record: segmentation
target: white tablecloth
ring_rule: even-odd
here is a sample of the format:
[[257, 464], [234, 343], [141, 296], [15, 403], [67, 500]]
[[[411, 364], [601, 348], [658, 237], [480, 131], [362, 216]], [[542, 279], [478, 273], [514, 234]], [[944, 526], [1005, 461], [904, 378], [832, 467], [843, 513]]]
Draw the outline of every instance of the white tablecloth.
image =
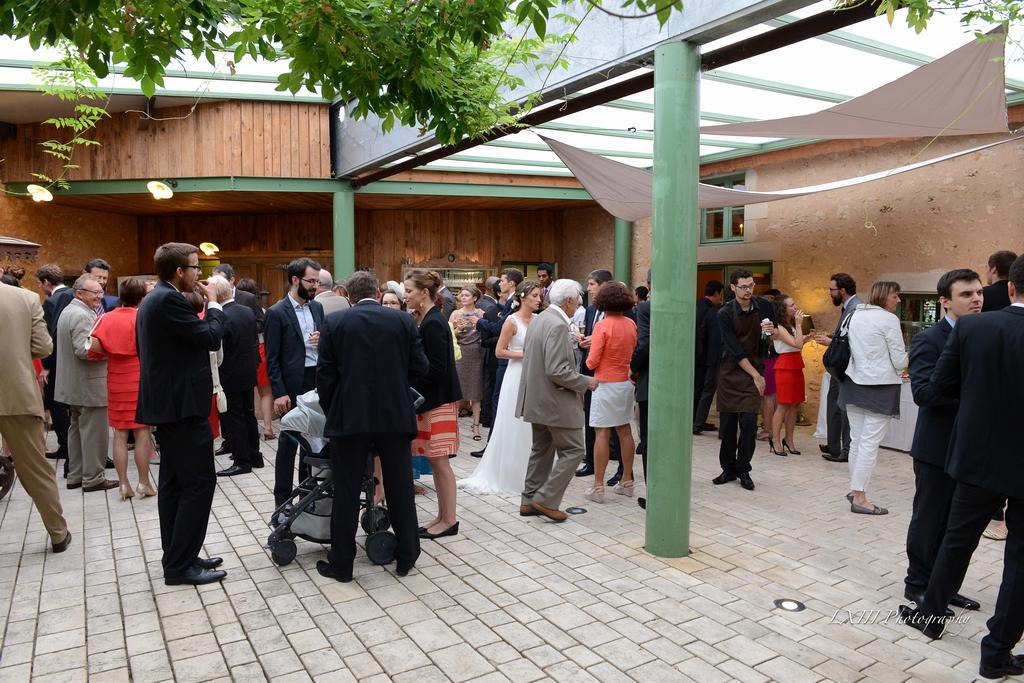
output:
[[[900, 411], [901, 417], [891, 421], [888, 431], [881, 444], [882, 447], [909, 452], [912, 444], [918, 413], [918, 406], [914, 403], [909, 380], [904, 380], [901, 388]], [[819, 400], [819, 406], [815, 437], [823, 440], [827, 439], [827, 423], [826, 416], [828, 391], [831, 379], [830, 375], [826, 371], [822, 379]]]

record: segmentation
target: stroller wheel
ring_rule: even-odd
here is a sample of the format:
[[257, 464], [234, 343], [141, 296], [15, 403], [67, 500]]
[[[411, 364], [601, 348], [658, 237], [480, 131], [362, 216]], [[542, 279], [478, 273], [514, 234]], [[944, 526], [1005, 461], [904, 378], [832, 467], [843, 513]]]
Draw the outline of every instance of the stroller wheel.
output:
[[290, 564], [296, 556], [297, 552], [297, 547], [294, 541], [290, 540], [281, 540], [274, 543], [270, 546], [271, 554], [273, 560], [277, 565], [282, 566]]
[[363, 531], [368, 535], [377, 532], [386, 531], [390, 525], [390, 519], [387, 509], [378, 505], [369, 508], [362, 513], [360, 521]]
[[394, 534], [386, 531], [381, 531], [372, 533], [368, 535], [365, 543], [365, 547], [368, 557], [374, 564], [381, 565], [386, 565], [390, 563], [394, 560], [395, 553], [397, 546], [397, 539]]

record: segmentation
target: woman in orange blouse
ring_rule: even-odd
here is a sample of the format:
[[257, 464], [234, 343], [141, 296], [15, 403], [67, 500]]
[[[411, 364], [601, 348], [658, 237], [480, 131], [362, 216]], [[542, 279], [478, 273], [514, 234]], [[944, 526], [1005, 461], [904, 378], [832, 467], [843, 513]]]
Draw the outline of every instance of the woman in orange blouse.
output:
[[634, 493], [633, 471], [634, 445], [630, 424], [634, 410], [635, 388], [629, 377], [630, 360], [637, 342], [637, 330], [635, 322], [622, 314], [634, 307], [634, 300], [630, 291], [620, 282], [610, 281], [601, 285], [594, 302], [598, 311], [605, 315], [594, 328], [587, 364], [600, 384], [592, 395], [589, 425], [595, 429], [594, 462], [595, 475], [594, 484], [586, 493], [587, 499], [600, 503], [604, 503], [604, 488], [605, 472], [609, 458], [609, 444], [612, 428], [616, 429], [619, 439], [623, 470], [622, 480], [612, 488], [615, 493], [632, 497]]

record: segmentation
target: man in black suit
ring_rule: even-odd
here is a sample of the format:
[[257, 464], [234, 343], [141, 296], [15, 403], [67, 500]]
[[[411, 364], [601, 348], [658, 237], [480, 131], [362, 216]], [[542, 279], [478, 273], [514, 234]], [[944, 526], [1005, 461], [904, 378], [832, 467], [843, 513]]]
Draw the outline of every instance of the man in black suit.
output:
[[[635, 309], [637, 328], [637, 341], [630, 363], [630, 370], [635, 383], [635, 393], [639, 414], [639, 423], [640, 441], [636, 449], [642, 456], [643, 469], [646, 483], [647, 477], [647, 460], [649, 376], [650, 329], [651, 303], [649, 298], [637, 305]], [[651, 272], [649, 268], [646, 275], [646, 282], [649, 291], [651, 286]], [[641, 508], [646, 509], [646, 498], [638, 497], [638, 504]]]
[[45, 264], [38, 269], [36, 275], [47, 298], [43, 303], [44, 319], [53, 344], [54, 353], [42, 360], [43, 369], [39, 377], [44, 384], [44, 406], [49, 410], [53, 427], [58, 443], [58, 450], [46, 453], [46, 457], [52, 459], [67, 459], [67, 443], [70, 420], [68, 408], [65, 404], [55, 401], [54, 396], [57, 357], [56, 348], [57, 323], [61, 313], [74, 298], [73, 289], [63, 284], [62, 270], [55, 264]]
[[234, 269], [232, 265], [225, 263], [221, 263], [215, 269], [212, 274], [222, 276], [229, 282], [232, 288], [234, 302], [248, 308], [253, 312], [256, 319], [257, 327], [257, 334], [262, 333], [265, 314], [261, 306], [257, 296], [249, 292], [237, 290], [235, 287], [236, 283], [236, 277]]
[[[224, 318], [223, 361], [219, 368], [219, 376], [227, 401], [227, 411], [220, 416], [225, 441], [233, 445], [233, 465], [219, 472], [217, 476], [232, 476], [251, 472], [252, 467], [263, 467], [263, 459], [259, 449], [258, 427], [254, 409], [253, 390], [257, 382], [257, 369], [259, 362], [257, 326], [255, 316], [251, 309], [239, 303], [233, 298], [228, 298], [223, 305]], [[210, 279], [210, 285], [227, 287], [230, 292], [233, 288], [225, 278], [216, 276]]]
[[[484, 365], [483, 369], [484, 389], [481, 408], [480, 423], [489, 430], [492, 424], [494, 407], [493, 399], [494, 377], [497, 361], [495, 354], [497, 338], [489, 335], [486, 340], [481, 334], [481, 345], [484, 349]], [[499, 292], [499, 277], [492, 276], [487, 278], [484, 284], [485, 288], [484, 294], [478, 302], [478, 307], [484, 311], [484, 319], [488, 321], [488, 314], [494, 312], [490, 320], [496, 320]]]
[[411, 441], [418, 431], [410, 390], [412, 383], [426, 374], [430, 367], [412, 316], [380, 305], [379, 281], [369, 272], [356, 272], [346, 284], [353, 307], [329, 317], [323, 330], [317, 374], [319, 400], [326, 416], [325, 436], [329, 438], [335, 491], [331, 525], [332, 547], [327, 560], [316, 563], [319, 574], [345, 582], [352, 580], [361, 487], [368, 457], [376, 453], [379, 457], [389, 515], [398, 543], [396, 553], [396, 574], [404, 577], [414, 565], [420, 552], [411, 468]]
[[[921, 604], [921, 596], [928, 584], [937, 553], [946, 529], [946, 524], [956, 482], [944, 470], [958, 405], [956, 398], [939, 398], [934, 395], [931, 379], [932, 373], [950, 334], [961, 318], [982, 311], [983, 289], [978, 273], [968, 269], [958, 269], [946, 273], [939, 279], [937, 287], [940, 301], [946, 312], [945, 317], [936, 325], [915, 335], [911, 343], [909, 371], [915, 403], [920, 407], [911, 450], [916, 486], [912, 515], [907, 536], [908, 571], [905, 580], [905, 598]], [[955, 593], [949, 603], [956, 607], [976, 610], [981, 606], [973, 600]]]
[[992, 618], [987, 623], [989, 632], [981, 642], [980, 675], [988, 679], [1024, 674], [1024, 656], [1010, 654], [1024, 632], [1024, 529], [1021, 524], [1024, 517], [1024, 472], [1020, 460], [1020, 389], [1024, 384], [1024, 287], [1024, 257], [1017, 258], [1009, 270], [1008, 291], [1012, 305], [999, 311], [969, 316], [957, 322], [931, 376], [932, 391], [937, 398], [960, 398], [945, 470], [956, 482], [947, 526], [922, 603], [916, 608], [900, 606], [901, 618], [933, 639], [941, 637], [947, 617], [943, 616], [950, 598], [959, 590], [976, 547], [995, 510], [1008, 500], [1006, 518], [1008, 531], [1004, 556], [1003, 577]]
[[[718, 360], [721, 354], [721, 347], [717, 321], [717, 309], [722, 305], [724, 293], [724, 285], [715, 279], [705, 284], [703, 297], [697, 303], [695, 315], [696, 335], [695, 340], [694, 387], [694, 411], [693, 432], [696, 436], [706, 431], [715, 431], [718, 427], [707, 422], [710, 411], [711, 398], [714, 394], [717, 383]], [[703, 400], [707, 393], [707, 401]]]
[[[503, 271], [498, 282], [498, 291], [499, 297], [503, 298], [503, 303], [499, 304], [485, 314], [484, 318], [477, 322], [477, 328], [481, 335], [482, 345], [490, 349], [489, 354], [494, 355], [497, 342], [506, 317], [512, 314], [512, 303], [516, 289], [524, 280], [522, 272], [514, 268], [508, 268]], [[497, 408], [503, 377], [508, 365], [508, 359], [498, 359], [495, 355], [491, 395], [492, 417]], [[481, 457], [486, 449], [486, 442], [480, 450], [471, 452], [472, 457]]]
[[984, 301], [982, 312], [986, 312], [1000, 310], [1010, 305], [1010, 298], [1008, 292], [1008, 285], [1009, 269], [1017, 257], [1013, 251], [1002, 250], [994, 253], [989, 257], [988, 262], [987, 280], [988, 284], [984, 289]]
[[[170, 242], [158, 248], [155, 254], [155, 267], [161, 281], [143, 300], [138, 313], [136, 331], [140, 362], [140, 383], [136, 422], [157, 426], [156, 439], [161, 449], [161, 460], [158, 505], [163, 553], [162, 562], [166, 585], [211, 583], [222, 580], [227, 573], [214, 569], [222, 563], [220, 558], [198, 558], [206, 533], [216, 482], [214, 463], [212, 456], [213, 438], [208, 419], [213, 386], [209, 353], [220, 348], [223, 331], [223, 314], [221, 304], [213, 300], [213, 293], [196, 280], [200, 271], [197, 246]], [[208, 298], [206, 316], [201, 320], [180, 292], [197, 289]]]
[[[295, 406], [297, 396], [312, 390], [316, 387], [319, 336], [324, 322], [323, 306], [314, 300], [319, 280], [320, 265], [308, 258], [294, 259], [288, 266], [287, 273], [290, 288], [288, 294], [267, 310], [264, 323], [265, 352], [276, 414], [283, 415]], [[297, 442], [283, 436], [279, 439], [276, 457], [274, 496], [278, 506], [287, 501], [293, 490]], [[307, 468], [300, 462], [299, 474], [300, 480], [305, 478]]]
[[[832, 462], [847, 462], [851, 441], [849, 422], [846, 410], [838, 404], [840, 382], [831, 379], [826, 399], [827, 433], [827, 444], [819, 446], [823, 458]], [[833, 335], [821, 334], [815, 337], [816, 342], [827, 347], [838, 333], [843, 324], [861, 302], [856, 293], [856, 281], [847, 273], [836, 273], [831, 276], [828, 286], [829, 295], [834, 305], [842, 309]]]

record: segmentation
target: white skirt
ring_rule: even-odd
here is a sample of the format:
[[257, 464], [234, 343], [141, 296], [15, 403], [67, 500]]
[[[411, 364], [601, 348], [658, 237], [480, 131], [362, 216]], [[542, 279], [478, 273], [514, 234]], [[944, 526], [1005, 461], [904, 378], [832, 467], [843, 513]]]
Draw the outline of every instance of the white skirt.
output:
[[635, 397], [635, 386], [630, 380], [620, 382], [600, 383], [592, 395], [590, 409], [589, 426], [596, 428], [609, 428], [629, 424], [633, 417]]

